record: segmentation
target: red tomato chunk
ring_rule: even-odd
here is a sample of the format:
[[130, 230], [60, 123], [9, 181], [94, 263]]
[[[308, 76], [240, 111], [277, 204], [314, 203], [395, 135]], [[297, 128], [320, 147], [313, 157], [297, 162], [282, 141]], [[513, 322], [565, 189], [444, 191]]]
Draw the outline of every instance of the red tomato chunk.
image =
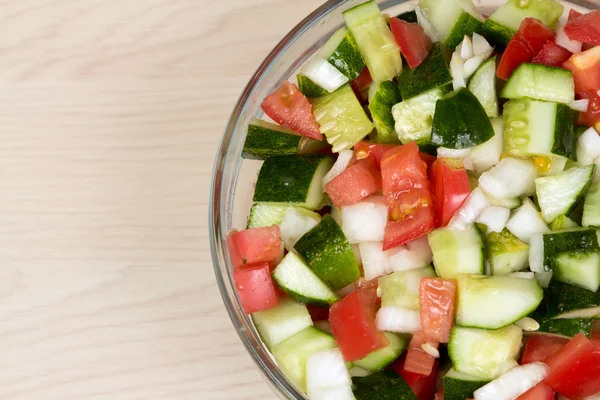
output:
[[379, 144], [362, 141], [358, 143], [354, 146], [354, 151], [356, 159], [360, 159], [367, 158], [369, 155], [372, 156], [377, 168], [380, 168], [380, 165], [383, 152], [391, 148], [395, 147], [394, 145], [384, 144]]
[[452, 279], [448, 280], [439, 278], [422, 278], [420, 284], [419, 294], [421, 326], [425, 336], [429, 341], [445, 343], [449, 341], [450, 332], [453, 325], [456, 304], [457, 282]]
[[543, 362], [564, 347], [568, 343], [568, 339], [556, 336], [539, 334], [534, 334], [529, 338], [524, 351], [521, 364], [526, 364], [536, 362]]
[[534, 18], [525, 18], [522, 22], [515, 36], [518, 39], [527, 45], [533, 55], [536, 55], [547, 41], [554, 41], [554, 33], [540, 21]]
[[438, 342], [430, 341], [423, 332], [416, 332], [412, 337], [409, 345], [404, 364], [404, 370], [410, 372], [421, 375], [428, 376], [431, 374], [436, 358], [424, 351], [422, 346], [427, 343], [436, 349], [440, 346]]
[[279, 226], [273, 225], [269, 227], [253, 228], [240, 231], [232, 231], [228, 237], [228, 245], [233, 266], [236, 268], [246, 265], [258, 264], [266, 262], [274, 265], [278, 263], [282, 255], [282, 244]]
[[559, 67], [571, 57], [572, 53], [568, 50], [556, 44], [553, 40], [549, 40], [544, 44], [539, 52], [534, 57], [532, 61], [533, 63], [546, 65], [551, 66]]
[[539, 383], [534, 387], [517, 398], [516, 400], [554, 400], [555, 394], [551, 387], [548, 386], [543, 383]]
[[340, 207], [354, 204], [381, 189], [381, 177], [380, 172], [372, 157], [368, 157], [358, 161], [338, 175], [325, 186], [325, 190], [336, 207]]
[[505, 81], [518, 66], [525, 62], [530, 62], [533, 58], [533, 54], [525, 43], [517, 39], [513, 38], [509, 43], [501, 57], [497, 70], [497, 76]]
[[564, 30], [569, 39], [591, 44], [600, 45], [600, 10], [596, 10], [573, 18], [569, 18]]
[[267, 262], [262, 264], [242, 267], [234, 270], [233, 276], [238, 294], [244, 310], [248, 314], [274, 307], [278, 304], [278, 290], [271, 276], [271, 268]]
[[436, 382], [439, 369], [439, 361], [436, 360], [430, 374], [427, 376], [410, 372], [404, 369], [404, 358], [400, 358], [400, 359], [391, 364], [390, 368], [402, 376], [416, 396], [418, 400], [430, 400], [434, 397], [436, 389]]
[[421, 64], [428, 55], [432, 47], [431, 41], [425, 33], [423, 28], [417, 23], [412, 23], [396, 18], [390, 18], [390, 27], [395, 40], [399, 47], [401, 52], [412, 70]]
[[440, 226], [446, 226], [450, 221], [457, 210], [458, 210], [469, 195], [471, 191], [468, 174], [464, 168], [455, 168], [448, 164], [445, 159], [440, 158], [432, 165], [432, 177], [434, 206], [439, 227]]

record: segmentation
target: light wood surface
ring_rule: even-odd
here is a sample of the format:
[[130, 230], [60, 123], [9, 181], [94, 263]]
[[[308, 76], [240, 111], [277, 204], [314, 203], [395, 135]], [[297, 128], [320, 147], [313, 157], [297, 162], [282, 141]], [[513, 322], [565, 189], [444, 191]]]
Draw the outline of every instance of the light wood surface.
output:
[[223, 128], [238, 95], [261, 60], [286, 32], [317, 6], [322, 0], [0, 0], [0, 400], [275, 399], [234, 332], [215, 284], [208, 243], [207, 207], [213, 158]]

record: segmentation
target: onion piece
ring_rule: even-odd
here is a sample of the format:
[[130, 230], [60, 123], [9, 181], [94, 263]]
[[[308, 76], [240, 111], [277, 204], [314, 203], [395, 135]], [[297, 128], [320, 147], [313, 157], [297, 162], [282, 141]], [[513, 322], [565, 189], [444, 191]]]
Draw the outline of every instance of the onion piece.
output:
[[538, 175], [538, 171], [535, 165], [532, 161], [509, 157], [503, 159], [494, 167], [480, 176], [479, 181], [480, 187], [487, 193], [496, 198], [503, 199], [522, 196], [531, 194], [535, 192], [535, 179]]
[[458, 47], [457, 47], [456, 51], [460, 51], [460, 56], [463, 60], [467, 60], [474, 56], [473, 46], [470, 38], [466, 35], [465, 35], [462, 41]]
[[520, 366], [516, 366], [498, 378], [483, 386], [474, 392], [474, 400], [513, 400], [532, 388], [548, 376], [549, 372], [549, 367], [545, 364], [539, 362], [535, 362]]
[[505, 227], [508, 220], [510, 216], [510, 211], [508, 208], [497, 206], [490, 206], [483, 210], [477, 219], [477, 222], [481, 223], [487, 226], [489, 232], [501, 232]]
[[474, 32], [472, 36], [472, 42], [474, 55], [486, 55], [485, 59], [490, 56], [493, 51], [493, 48], [482, 35]]
[[419, 311], [412, 310], [393, 306], [386, 306], [379, 309], [376, 315], [376, 325], [378, 330], [393, 332], [414, 333], [421, 330], [420, 321], [420, 315]]
[[323, 186], [324, 186], [336, 177], [347, 168], [351, 161], [355, 153], [351, 150], [341, 150], [338, 154], [338, 158], [328, 173], [324, 176], [323, 181]]
[[[545, 222], [541, 217], [540, 213], [530, 200], [527, 198], [523, 201], [523, 205], [513, 213], [506, 226], [506, 228], [520, 240], [526, 243], [530, 243], [532, 237], [536, 234], [546, 233], [550, 232]], [[535, 267], [532, 265], [532, 270], [536, 273]], [[531, 248], [530, 246], [530, 258], [531, 256]]]
[[569, 104], [569, 107], [574, 110], [581, 112], [587, 112], [588, 110], [589, 103], [589, 99], [582, 99], [578, 100], [575, 100]]
[[556, 37], [555, 41], [557, 45], [561, 46], [569, 51], [574, 54], [582, 52], [582, 42], [577, 41], [569, 39], [567, 35], [564, 30], [564, 25], [561, 24], [556, 30]]
[[280, 225], [280, 235], [287, 250], [291, 251], [298, 240], [306, 233], [317, 225], [318, 221], [306, 215], [304, 215], [292, 208], [288, 208]]
[[427, 18], [426, 14], [422, 8], [417, 6], [414, 10], [416, 14], [418, 23], [423, 29], [425, 34], [428, 36], [432, 43], [439, 42], [439, 38], [435, 29], [432, 25]]
[[330, 63], [322, 58], [314, 57], [306, 64], [302, 70], [304, 74], [316, 84], [331, 93], [349, 81], [349, 79]]
[[548, 287], [553, 275], [553, 274], [552, 270], [547, 272], [537, 273], [536, 271], [535, 276], [535, 277], [543, 288], [548, 288]]
[[459, 229], [463, 230], [475, 222], [477, 218], [484, 209], [490, 206], [489, 200], [480, 188], [475, 188], [460, 208], [451, 219], [447, 227], [454, 229]]
[[[349, 374], [343, 357], [339, 349], [335, 349], [320, 351], [311, 355], [306, 362], [306, 380], [308, 396], [312, 400], [316, 399], [321, 400], [334, 398], [342, 400], [349, 400], [353, 399], [351, 384], [351, 379]], [[330, 396], [335, 395], [335, 397]]]
[[386, 253], [382, 250], [383, 242], [380, 241], [376, 242], [363, 242], [359, 243], [360, 253], [362, 257], [364, 276], [367, 281], [387, 274], [386, 264], [387, 258]]
[[456, 90], [460, 88], [466, 87], [466, 83], [463, 66], [463, 61], [458, 54], [454, 51], [450, 64], [450, 69], [451, 75], [453, 79], [453, 89]]
[[470, 58], [464, 62], [463, 67], [463, 72], [465, 79], [469, 79], [486, 59], [486, 57], [483, 53], [482, 55], [477, 55]]
[[365, 201], [348, 206], [342, 207], [342, 229], [346, 237], [351, 244], [355, 244], [368, 241], [382, 241], [384, 238], [384, 233], [388, 218], [388, 207], [384, 204]]

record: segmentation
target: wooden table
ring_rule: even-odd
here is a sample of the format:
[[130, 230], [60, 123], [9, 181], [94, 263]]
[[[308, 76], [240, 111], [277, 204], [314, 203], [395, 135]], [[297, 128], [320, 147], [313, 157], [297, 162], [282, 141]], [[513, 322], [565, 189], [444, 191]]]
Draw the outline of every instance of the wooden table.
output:
[[0, 398], [4, 400], [275, 399], [273, 394], [246, 353], [230, 323], [214, 281], [208, 241], [207, 212], [210, 178], [216, 147], [233, 104], [255, 68], [282, 36], [319, 4], [322, 0], [0, 0]]

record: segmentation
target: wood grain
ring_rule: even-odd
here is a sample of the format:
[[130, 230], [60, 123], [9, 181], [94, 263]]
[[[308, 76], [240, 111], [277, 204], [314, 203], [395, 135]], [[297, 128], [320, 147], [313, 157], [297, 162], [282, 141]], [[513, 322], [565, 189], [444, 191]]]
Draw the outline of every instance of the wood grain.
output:
[[275, 399], [243, 348], [227, 317], [214, 281], [207, 235], [207, 203], [213, 159], [221, 133], [234, 103], [254, 69], [284, 34], [322, 1], [313, 0], [0, 0], [0, 398], [4, 400]]

